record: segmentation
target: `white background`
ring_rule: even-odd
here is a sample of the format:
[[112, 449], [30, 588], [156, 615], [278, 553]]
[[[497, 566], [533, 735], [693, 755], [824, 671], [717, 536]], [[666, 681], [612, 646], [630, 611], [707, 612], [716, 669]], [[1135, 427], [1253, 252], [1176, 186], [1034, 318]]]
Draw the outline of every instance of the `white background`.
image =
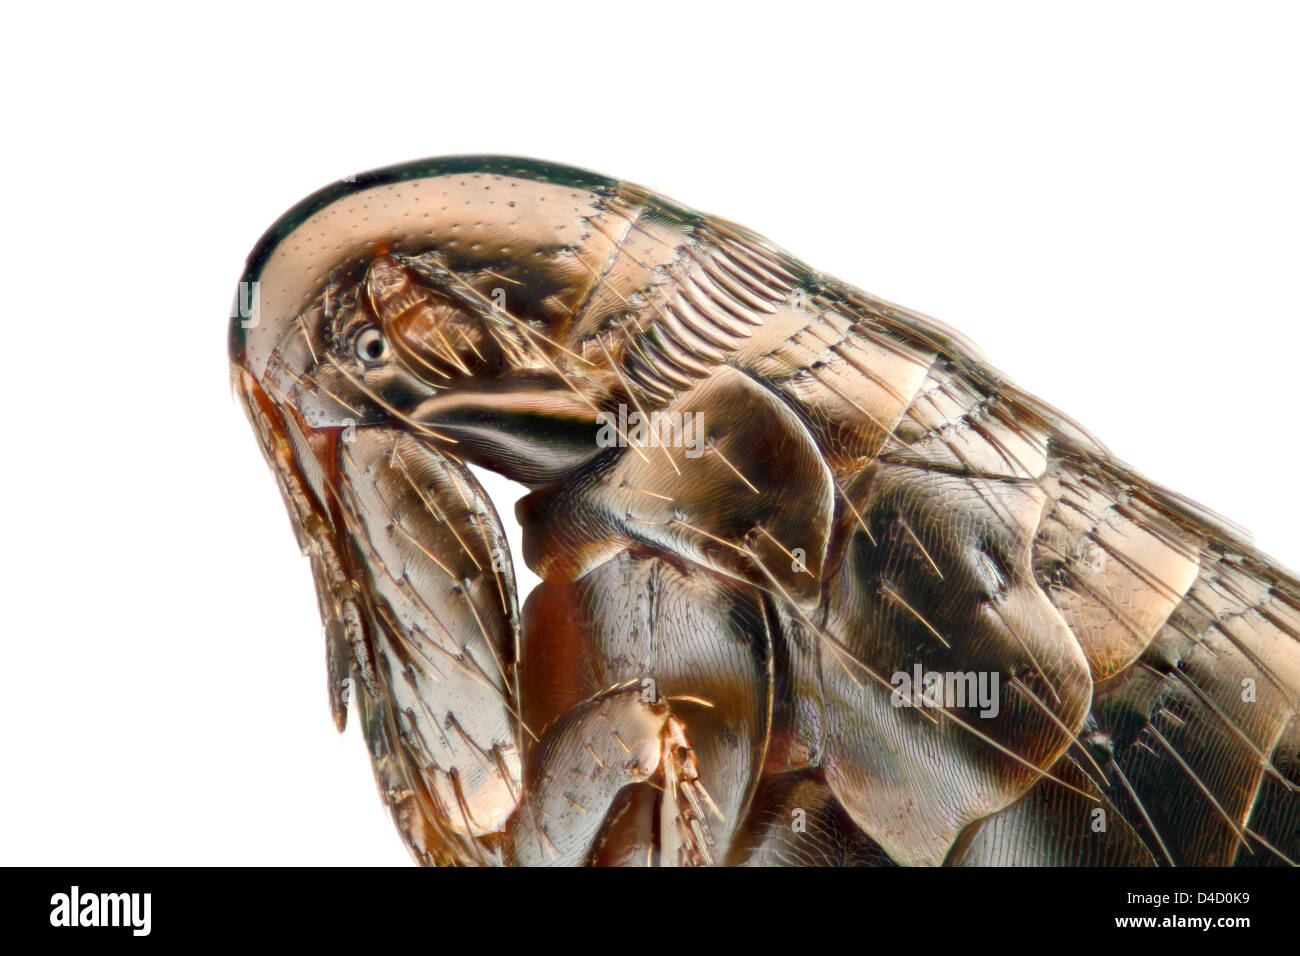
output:
[[407, 863], [381, 808], [355, 727], [337, 738], [327, 715], [323, 645], [306, 560], [298, 555], [277, 489], [227, 388], [226, 318], [244, 255], [271, 220], [304, 195], [351, 172], [440, 153], [516, 153], [598, 169], [755, 228], [818, 268], [961, 329], [1010, 377], [1072, 415], [1139, 470], [1245, 525], [1286, 566], [1300, 567], [1297, 423], [1300, 36], [1295, 8], [1255, 3], [781, 5], [465, 3], [156, 7], [21, 4], [7, 11], [3, 114], [4, 405], [0, 732], [0, 863], [78, 864]]

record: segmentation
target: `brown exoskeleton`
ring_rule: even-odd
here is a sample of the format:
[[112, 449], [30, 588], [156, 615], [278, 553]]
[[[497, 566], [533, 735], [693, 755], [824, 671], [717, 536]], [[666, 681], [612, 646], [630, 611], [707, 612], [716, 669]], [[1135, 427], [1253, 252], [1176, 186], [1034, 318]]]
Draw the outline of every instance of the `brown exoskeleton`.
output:
[[[950, 329], [819, 274], [743, 228], [684, 209], [644, 189], [571, 168], [500, 157], [455, 157], [384, 169], [320, 191], [281, 217], [251, 253], [231, 331], [232, 374], [314, 570], [326, 633], [333, 717], [342, 729], [351, 680], [381, 791], [414, 858], [429, 864], [1272, 864], [1300, 859], [1300, 585], [1215, 517], [1133, 473], [1065, 417], [1011, 385]], [[532, 489], [518, 504], [526, 562], [543, 580], [520, 611], [501, 521], [467, 464], [490, 468]]]

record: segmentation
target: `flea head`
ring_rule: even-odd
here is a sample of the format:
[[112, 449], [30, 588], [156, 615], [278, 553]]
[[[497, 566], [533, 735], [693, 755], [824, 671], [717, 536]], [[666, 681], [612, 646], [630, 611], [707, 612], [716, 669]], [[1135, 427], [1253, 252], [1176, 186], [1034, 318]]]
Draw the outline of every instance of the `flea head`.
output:
[[[234, 369], [309, 430], [399, 422], [435, 441], [440, 435], [466, 453], [527, 481], [550, 475], [593, 449], [595, 417], [613, 382], [606, 349], [633, 289], [644, 287], [656, 264], [632, 265], [633, 256], [610, 256], [645, 212], [642, 193], [604, 177], [568, 167], [500, 157], [452, 157], [384, 169], [332, 185], [298, 204], [269, 229], [250, 255], [231, 311], [230, 352]], [[535, 430], [545, 432], [540, 448], [505, 448], [497, 437], [466, 425], [469, 419], [498, 424], [515, 444]], [[638, 227], [664, 250], [675, 246], [654, 235], [647, 219]]]

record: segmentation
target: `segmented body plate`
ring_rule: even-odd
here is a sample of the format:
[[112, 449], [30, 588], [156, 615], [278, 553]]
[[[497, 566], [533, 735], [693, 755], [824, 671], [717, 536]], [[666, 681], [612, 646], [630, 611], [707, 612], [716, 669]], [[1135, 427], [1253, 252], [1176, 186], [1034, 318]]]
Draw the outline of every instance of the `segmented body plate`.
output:
[[[236, 377], [317, 572], [334, 681], [358, 678], [378, 777], [408, 844], [421, 862], [719, 862], [761, 864], [1275, 864], [1300, 858], [1300, 586], [1225, 523], [1135, 474], [1068, 419], [1011, 384], [947, 327], [819, 274], [748, 231], [595, 174], [514, 160], [462, 158], [388, 169], [316, 195], [278, 223], [251, 256], [248, 277], [266, 290], [258, 323], [231, 323]], [[491, 467], [533, 488], [519, 504], [526, 562], [544, 580], [519, 616], [499, 522], [464, 462]]]

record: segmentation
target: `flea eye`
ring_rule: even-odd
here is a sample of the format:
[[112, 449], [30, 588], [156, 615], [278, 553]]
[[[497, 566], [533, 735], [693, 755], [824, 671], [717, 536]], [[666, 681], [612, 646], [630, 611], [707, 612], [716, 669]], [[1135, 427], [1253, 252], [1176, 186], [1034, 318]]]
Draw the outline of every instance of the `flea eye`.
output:
[[374, 328], [368, 328], [357, 337], [354, 347], [356, 356], [363, 361], [376, 362], [382, 359], [387, 351], [387, 343], [382, 332]]

